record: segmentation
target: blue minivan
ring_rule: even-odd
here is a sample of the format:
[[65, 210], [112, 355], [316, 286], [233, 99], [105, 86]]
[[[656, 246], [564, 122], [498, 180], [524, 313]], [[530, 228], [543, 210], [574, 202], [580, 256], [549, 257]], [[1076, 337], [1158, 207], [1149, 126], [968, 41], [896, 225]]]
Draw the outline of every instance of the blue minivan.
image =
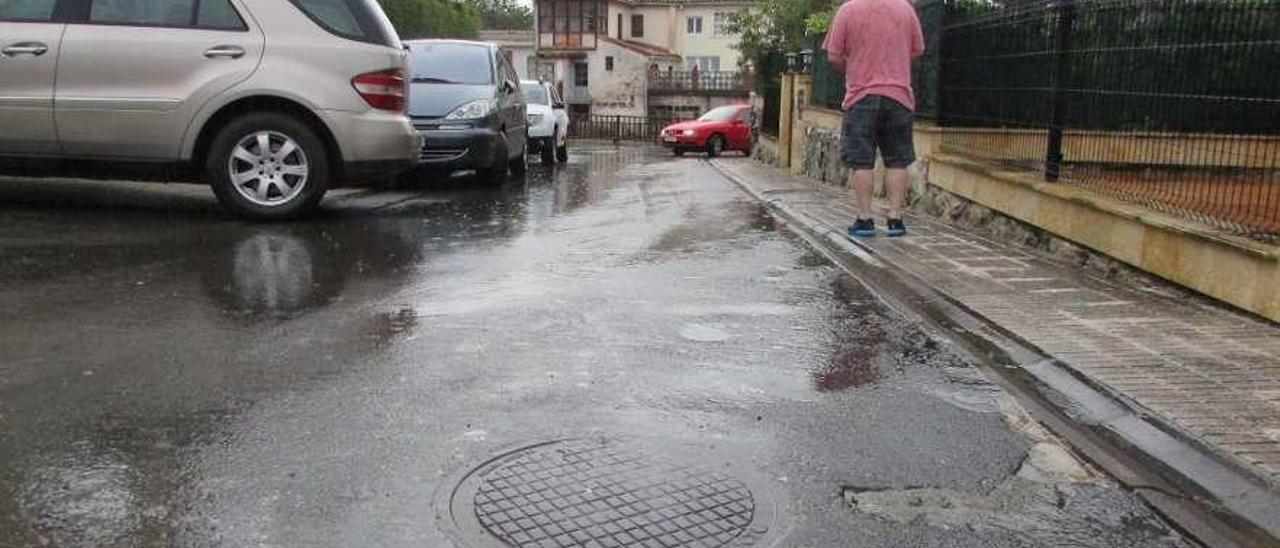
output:
[[481, 179], [492, 182], [503, 182], [510, 171], [519, 174], [525, 171], [527, 142], [526, 107], [517, 73], [499, 46], [489, 43], [453, 40], [413, 40], [405, 42], [409, 50], [409, 93], [408, 112], [414, 126], [425, 139], [419, 163], [420, 171], [434, 170], [449, 171], [474, 170]]

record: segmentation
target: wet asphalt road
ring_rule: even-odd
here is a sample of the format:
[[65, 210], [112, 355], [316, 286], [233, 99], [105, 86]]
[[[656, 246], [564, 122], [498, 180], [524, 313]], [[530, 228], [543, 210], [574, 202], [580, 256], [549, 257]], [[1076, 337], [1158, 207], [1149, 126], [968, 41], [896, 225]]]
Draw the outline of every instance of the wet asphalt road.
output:
[[760, 498], [777, 504], [768, 539], [782, 546], [1179, 546], [1183, 542], [1133, 497], [1069, 458], [947, 345], [881, 307], [871, 293], [775, 226], [765, 211], [698, 158], [674, 160], [651, 148], [582, 148], [561, 168], [532, 167], [527, 178], [497, 189], [465, 181], [396, 191], [346, 193], [329, 198], [315, 219], [293, 224], [247, 224], [220, 213], [206, 189], [194, 186], [12, 180], [0, 182], [0, 502], [0, 546], [453, 546], [441, 509], [459, 475], [502, 450], [565, 438], [625, 440], [655, 454], [680, 455], [692, 465], [750, 476]]

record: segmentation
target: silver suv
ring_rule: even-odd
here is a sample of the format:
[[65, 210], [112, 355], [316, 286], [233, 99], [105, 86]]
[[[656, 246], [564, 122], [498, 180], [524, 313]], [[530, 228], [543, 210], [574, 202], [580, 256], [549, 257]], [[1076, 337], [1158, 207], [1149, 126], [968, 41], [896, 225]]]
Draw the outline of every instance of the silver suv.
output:
[[335, 182], [379, 179], [414, 166], [422, 144], [405, 113], [405, 52], [396, 33], [374, 0], [0, 0], [0, 157], [89, 160], [100, 167], [136, 163], [193, 165], [208, 180], [222, 204], [240, 214], [257, 219], [291, 218], [312, 210]]

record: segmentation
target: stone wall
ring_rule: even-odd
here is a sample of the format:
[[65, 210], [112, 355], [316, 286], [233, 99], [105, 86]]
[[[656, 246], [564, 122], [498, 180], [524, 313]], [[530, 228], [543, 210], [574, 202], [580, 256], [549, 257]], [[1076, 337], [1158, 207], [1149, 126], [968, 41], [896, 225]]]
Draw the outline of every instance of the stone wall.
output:
[[[804, 137], [803, 154], [797, 160], [799, 164], [799, 173], [827, 184], [838, 186], [848, 186], [848, 171], [843, 162], [842, 131], [842, 113], [814, 108], [803, 109], [796, 128]], [[927, 141], [932, 138], [932, 129], [924, 126], [917, 128], [915, 139], [918, 159], [909, 169], [909, 201], [914, 202], [925, 193], [929, 162]], [[883, 165], [878, 161], [876, 172], [876, 196], [884, 196], [883, 180], [884, 172]]]
[[761, 135], [753, 148], [753, 155], [757, 161], [776, 167], [781, 167], [780, 148], [779, 144], [775, 138]]

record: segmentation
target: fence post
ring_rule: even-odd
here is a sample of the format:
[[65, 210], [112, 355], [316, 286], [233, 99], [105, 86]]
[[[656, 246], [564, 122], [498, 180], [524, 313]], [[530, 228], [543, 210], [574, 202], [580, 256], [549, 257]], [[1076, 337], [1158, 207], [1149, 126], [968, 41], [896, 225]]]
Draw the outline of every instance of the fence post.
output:
[[1057, 0], [1054, 6], [1057, 13], [1057, 23], [1055, 32], [1056, 52], [1054, 64], [1055, 70], [1051, 94], [1052, 113], [1049, 128], [1044, 176], [1046, 181], [1055, 182], [1060, 178], [1063, 159], [1063, 137], [1068, 111], [1068, 94], [1064, 89], [1070, 80], [1070, 54], [1076, 10], [1075, 0]]
[[622, 120], [621, 115], [617, 115], [614, 122], [613, 126], [613, 141], [615, 145], [620, 142], [622, 136], [621, 133], [621, 126]]
[[779, 94], [778, 126], [779, 160], [780, 167], [790, 168], [792, 164], [791, 150], [792, 132], [793, 128], [792, 123], [795, 75], [790, 69], [781, 76], [781, 88]]

